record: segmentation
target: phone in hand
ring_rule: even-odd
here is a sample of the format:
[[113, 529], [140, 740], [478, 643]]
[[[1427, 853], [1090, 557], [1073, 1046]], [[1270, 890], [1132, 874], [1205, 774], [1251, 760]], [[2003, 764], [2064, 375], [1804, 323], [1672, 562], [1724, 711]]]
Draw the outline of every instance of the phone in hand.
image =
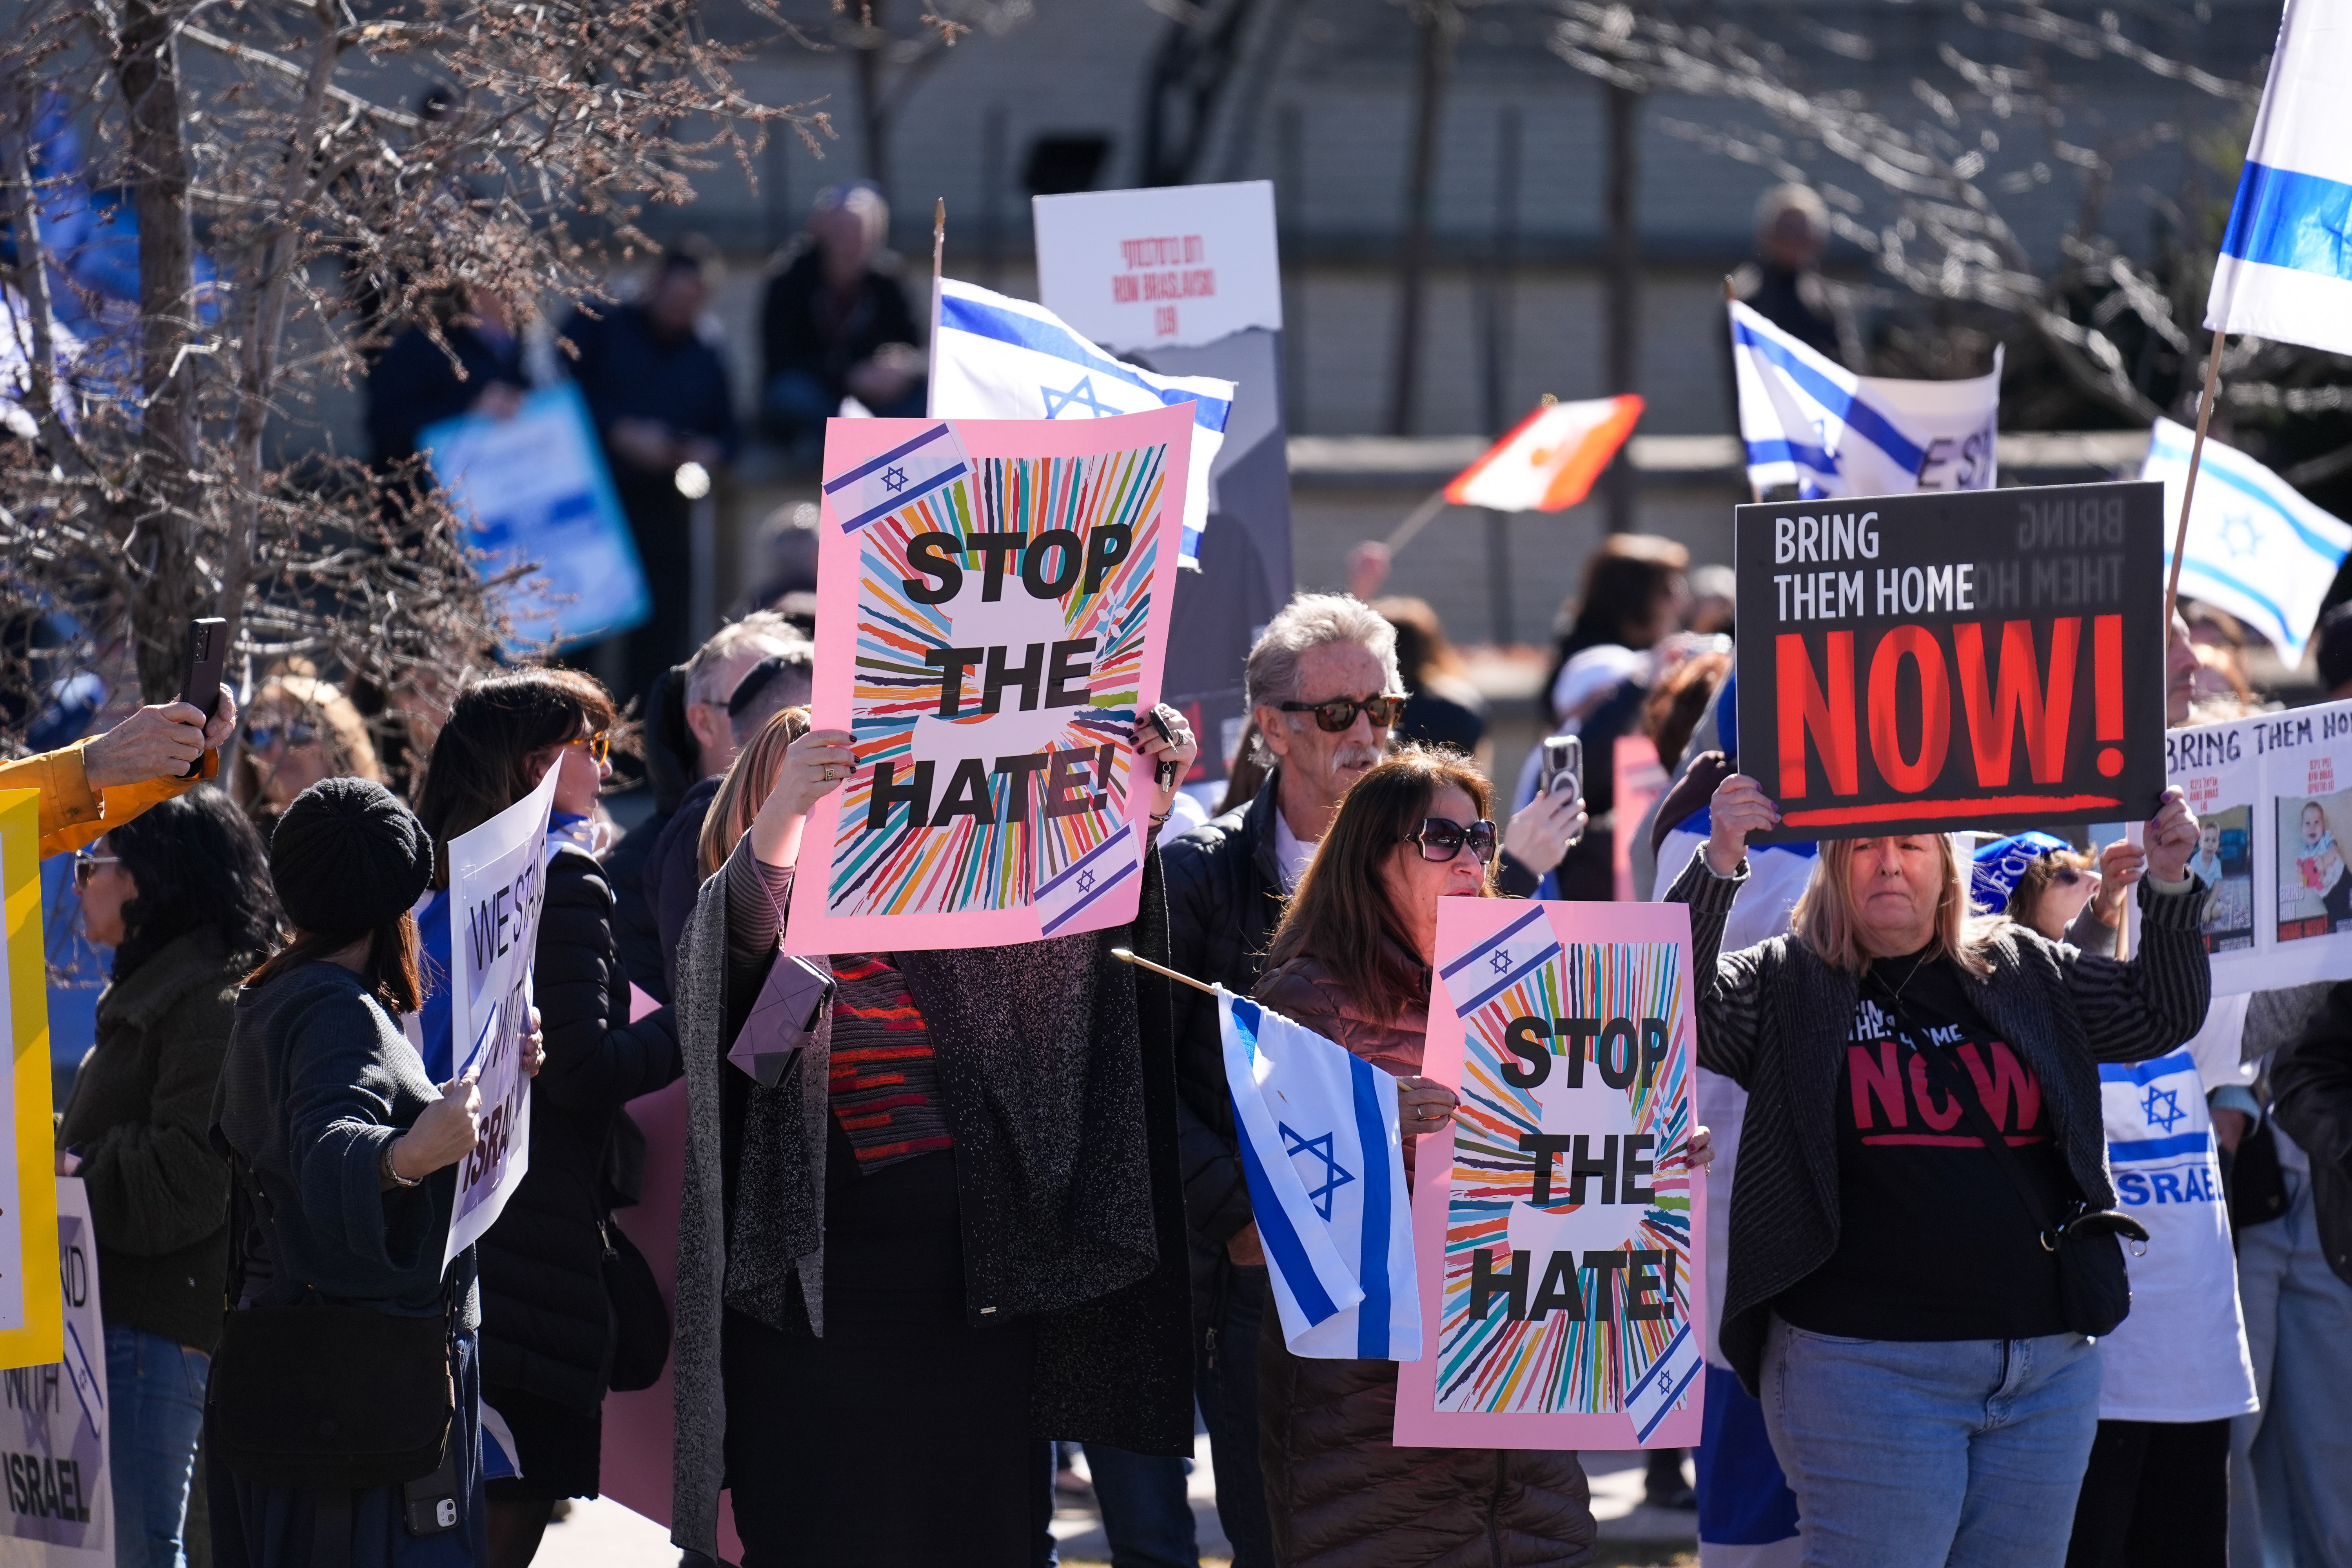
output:
[[[188, 649], [179, 700], [197, 707], [208, 723], [217, 711], [228, 647], [225, 617], [197, 617], [189, 622]], [[203, 764], [200, 757], [182, 777], [195, 778]]]
[[[1163, 788], [1175, 782], [1179, 765], [1174, 760], [1163, 758], [1157, 763], [1155, 768], [1155, 784]], [[1173, 744], [1173, 734], [1156, 710], [1146, 712], [1145, 719], [1163, 742]]]
[[1538, 793], [1546, 795], [1563, 794], [1572, 801], [1582, 794], [1583, 759], [1580, 738], [1574, 735], [1549, 737], [1543, 742], [1543, 755], [1538, 773]]

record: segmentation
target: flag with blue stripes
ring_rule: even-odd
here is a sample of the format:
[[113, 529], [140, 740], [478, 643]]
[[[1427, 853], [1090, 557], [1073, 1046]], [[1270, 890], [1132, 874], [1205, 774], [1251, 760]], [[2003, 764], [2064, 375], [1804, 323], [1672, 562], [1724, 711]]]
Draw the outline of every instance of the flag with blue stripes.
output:
[[[2209, 436], [2200, 458], [2179, 578], [2181, 594], [2226, 610], [2268, 639], [2288, 668], [2297, 667], [2340, 565], [2352, 543], [2352, 528], [2303, 497], [2291, 484], [2252, 458]], [[2193, 444], [2193, 432], [2171, 420], [2158, 418], [2140, 478], [2166, 484], [2166, 516], [2178, 517]], [[2168, 563], [2173, 534], [2167, 529], [2164, 546]]]
[[1194, 406], [1194, 428], [1179, 553], [1180, 565], [1197, 570], [1200, 541], [1211, 503], [1210, 470], [1223, 442], [1237, 384], [1215, 378], [1161, 375], [1115, 359], [1040, 306], [952, 279], [942, 279], [932, 355], [929, 412], [936, 418], [1085, 419], [1140, 412], [1189, 401]]
[[1217, 995], [1224, 1061], [1246, 1179], [1286, 1343], [1301, 1357], [1414, 1361], [1422, 1354], [1422, 1323], [1394, 1079], [1335, 1043], [1219, 986]]
[[2210, 329], [2352, 354], [2352, 33], [2338, 0], [2287, 0], [2270, 72], [2213, 273], [2205, 323]]
[[2001, 359], [1998, 346], [1989, 375], [1955, 381], [1916, 381], [1856, 375], [1778, 328], [1755, 310], [1736, 300], [1729, 305], [1735, 377], [1748, 477], [1758, 491], [1794, 484], [1802, 499], [1901, 494], [1916, 490], [1990, 489], [1996, 484], [1998, 409]]
[[906, 441], [856, 467], [824, 482], [823, 487], [845, 531], [853, 533], [972, 472], [971, 463], [951, 426], [939, 421]]

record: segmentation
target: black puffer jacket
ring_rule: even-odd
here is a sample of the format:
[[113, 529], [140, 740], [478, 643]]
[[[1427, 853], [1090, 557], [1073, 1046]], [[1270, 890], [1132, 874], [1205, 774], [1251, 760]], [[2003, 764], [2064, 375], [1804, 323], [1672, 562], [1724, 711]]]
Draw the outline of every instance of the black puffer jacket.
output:
[[678, 1078], [681, 1066], [669, 1007], [629, 1023], [629, 983], [622, 968], [613, 919], [614, 893], [602, 868], [586, 854], [569, 847], [556, 851], [547, 871], [547, 897], [534, 961], [534, 994], [541, 1015], [545, 1059], [532, 1089], [529, 1173], [478, 1248], [483, 1294], [482, 1358], [486, 1384], [518, 1388], [587, 1413], [596, 1409], [606, 1390], [613, 1329], [602, 1275], [606, 1201], [599, 1180], [623, 1105]]
[[[1269, 773], [1254, 800], [1205, 824], [1162, 847], [1173, 968], [1185, 974], [1249, 995], [1263, 972], [1264, 955], [1283, 910], [1283, 884], [1276, 850], [1275, 817], [1279, 770]], [[1173, 1022], [1180, 1102], [1181, 1151], [1188, 1221], [1196, 1239], [1221, 1255], [1223, 1243], [1251, 1222], [1249, 1200], [1240, 1165], [1216, 1010], [1203, 993], [1175, 986]]]

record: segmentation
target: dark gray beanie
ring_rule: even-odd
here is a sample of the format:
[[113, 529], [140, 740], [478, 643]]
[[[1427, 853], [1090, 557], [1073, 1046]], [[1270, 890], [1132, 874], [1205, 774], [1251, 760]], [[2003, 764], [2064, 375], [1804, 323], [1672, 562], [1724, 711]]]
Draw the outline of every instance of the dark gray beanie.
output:
[[284, 810], [269, 843], [269, 867], [281, 905], [291, 925], [310, 935], [357, 936], [383, 925], [412, 907], [428, 886], [436, 868], [431, 837], [406, 804], [379, 783], [356, 777], [331, 777], [307, 788]]

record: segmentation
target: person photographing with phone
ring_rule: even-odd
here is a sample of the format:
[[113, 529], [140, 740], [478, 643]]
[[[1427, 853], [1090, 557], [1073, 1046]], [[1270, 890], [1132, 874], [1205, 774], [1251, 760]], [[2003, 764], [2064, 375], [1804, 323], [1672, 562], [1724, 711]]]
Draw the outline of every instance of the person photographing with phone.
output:
[[[310, 787], [289, 805], [269, 845], [269, 868], [294, 939], [250, 975], [238, 1001], [213, 1117], [212, 1142], [231, 1167], [229, 1304], [207, 1395], [205, 1443], [217, 1568], [287, 1568], [338, 1563], [444, 1568], [486, 1562], [472, 1249], [442, 1268], [460, 1162], [479, 1139], [480, 1093], [471, 1073], [436, 1087], [395, 1019], [420, 1001], [414, 906], [434, 873], [433, 842], [408, 806], [373, 781], [335, 777]], [[523, 1069], [536, 1075], [540, 1054], [535, 1037], [526, 1038]]]
[[1665, 897], [1690, 909], [1700, 1063], [1749, 1091], [1731, 1202], [1729, 1264], [1719, 1342], [1744, 1386], [1756, 1396], [1798, 1506], [1807, 1568], [2059, 1568], [2095, 1426], [2102, 1378], [2096, 1344], [2129, 1310], [2120, 1237], [2147, 1233], [2118, 1210], [2106, 1165], [2098, 1064], [2155, 1058], [2191, 1037], [2204, 1021], [2211, 984], [2197, 915], [2204, 889], [2187, 868], [2199, 830], [2179, 791], [2168, 789], [2146, 827], [2141, 945], [2129, 963], [2082, 952], [2010, 919], [1971, 916], [1967, 868], [1945, 834], [1826, 841], [1786, 934], [1738, 952], [1719, 952], [1727, 915], [1748, 873], [1747, 840], [1780, 821], [1760, 784], [1734, 773], [1713, 792], [1709, 836]]

